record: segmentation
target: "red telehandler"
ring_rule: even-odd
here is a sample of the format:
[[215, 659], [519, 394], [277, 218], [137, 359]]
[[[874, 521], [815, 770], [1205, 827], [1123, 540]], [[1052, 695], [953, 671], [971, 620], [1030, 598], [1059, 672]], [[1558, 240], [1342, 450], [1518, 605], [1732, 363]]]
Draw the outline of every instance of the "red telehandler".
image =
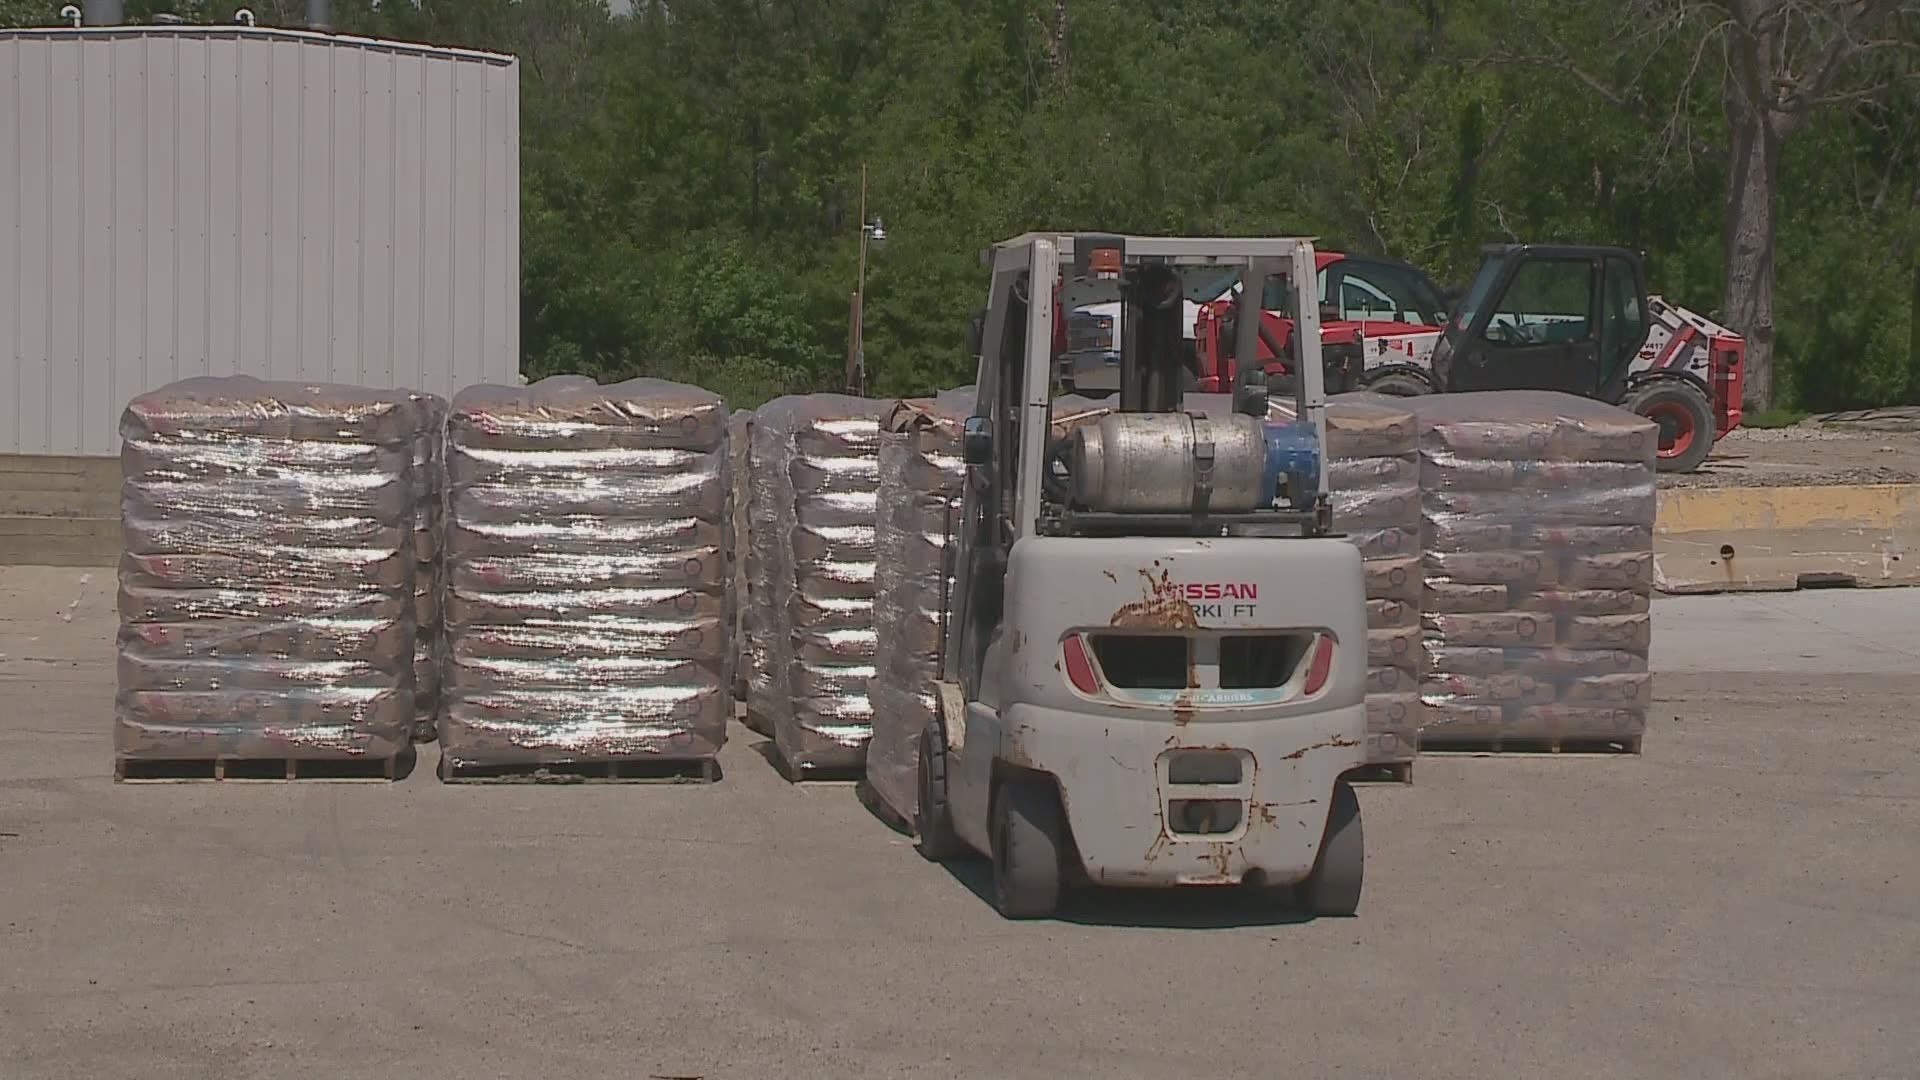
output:
[[[1744, 340], [1731, 330], [1646, 292], [1641, 258], [1625, 249], [1593, 246], [1512, 244], [1489, 247], [1472, 283], [1452, 304], [1426, 274], [1405, 263], [1379, 257], [1317, 252], [1324, 380], [1328, 392], [1363, 390], [1396, 395], [1500, 389], [1551, 389], [1612, 402], [1654, 419], [1661, 431], [1658, 465], [1664, 471], [1693, 471], [1707, 458], [1715, 441], [1740, 425]], [[1201, 283], [1186, 298], [1193, 325], [1188, 363], [1195, 390], [1231, 392], [1238, 366], [1232, 347], [1239, 303], [1236, 277]], [[1120, 313], [1084, 308], [1063, 315], [1056, 306], [1055, 357], [1074, 392], [1096, 396], [1114, 390], [1112, 357], [1120, 352]], [[1270, 286], [1264, 298], [1257, 361], [1276, 390], [1290, 384], [1294, 351], [1288, 298]]]

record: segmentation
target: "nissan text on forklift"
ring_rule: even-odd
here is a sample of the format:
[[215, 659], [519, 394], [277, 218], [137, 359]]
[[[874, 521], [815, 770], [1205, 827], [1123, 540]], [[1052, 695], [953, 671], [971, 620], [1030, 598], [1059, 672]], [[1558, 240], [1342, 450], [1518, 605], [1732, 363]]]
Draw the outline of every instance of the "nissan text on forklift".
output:
[[[1359, 805], [1345, 775], [1363, 765], [1365, 634], [1363, 569], [1357, 548], [1333, 536], [1322, 458], [1326, 409], [1313, 289], [1291, 290], [1305, 355], [1293, 390], [1296, 421], [1268, 422], [1267, 383], [1257, 370], [1230, 395], [1182, 395], [1188, 372], [1182, 318], [1186, 302], [1230, 268], [1250, 282], [1314, 280], [1315, 256], [1309, 240], [1145, 237], [1053, 233], [1021, 235], [991, 250], [992, 287], [979, 345], [978, 404], [963, 433], [967, 477], [954, 538], [937, 716], [920, 740], [917, 847], [930, 860], [980, 853], [991, 860], [996, 906], [1008, 918], [1046, 917], [1057, 910], [1064, 886], [1245, 886], [1310, 915], [1353, 915], [1362, 889], [1363, 847]], [[1052, 359], [1053, 306], [1124, 303], [1118, 408], [1069, 432], [1057, 432], [1051, 412], [1063, 371]], [[1244, 320], [1240, 355], [1252, 355], [1258, 320]]]

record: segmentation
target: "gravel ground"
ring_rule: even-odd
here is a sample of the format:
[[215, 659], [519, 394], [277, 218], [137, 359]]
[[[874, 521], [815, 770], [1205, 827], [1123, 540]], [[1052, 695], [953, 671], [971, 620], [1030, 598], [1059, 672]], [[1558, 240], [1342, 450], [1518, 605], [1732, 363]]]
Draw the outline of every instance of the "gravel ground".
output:
[[431, 749], [400, 784], [112, 785], [112, 574], [0, 568], [0, 680], [14, 705], [0, 719], [0, 1077], [24, 1078], [437, 1077], [1323, 1077], [1910, 1078], [1920, 1050], [1920, 723], [1915, 598], [1890, 592], [1656, 601], [1656, 719], [1642, 758], [1423, 758], [1413, 786], [1365, 788], [1369, 883], [1359, 919], [1300, 922], [1221, 893], [1084, 897], [1061, 922], [1005, 923], [986, 904], [979, 865], [929, 866], [841, 788], [782, 784], [738, 728], [717, 786], [449, 787], [433, 782]]
[[1739, 428], [1720, 441], [1705, 464], [1693, 474], [1662, 474], [1661, 484], [1667, 487], [1785, 486], [1798, 485], [1920, 483], [1920, 408], [1871, 411], [1863, 414], [1840, 414], [1832, 420], [1813, 419], [1790, 427], [1766, 430]]

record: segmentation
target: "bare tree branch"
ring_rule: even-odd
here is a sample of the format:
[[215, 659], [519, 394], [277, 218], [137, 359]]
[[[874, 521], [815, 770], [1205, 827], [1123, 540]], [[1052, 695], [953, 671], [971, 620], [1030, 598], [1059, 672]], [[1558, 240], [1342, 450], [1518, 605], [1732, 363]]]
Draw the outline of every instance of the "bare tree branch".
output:
[[[1651, 131], [1661, 133], [1666, 144], [1683, 143], [1690, 154], [1707, 160], [1724, 163], [1727, 150], [1716, 141], [1701, 138], [1673, 123], [1681, 114], [1685, 95], [1676, 95], [1675, 104], [1664, 121], [1632, 87], [1620, 88], [1600, 78], [1573, 61], [1570, 53], [1554, 56], [1501, 53], [1488, 58], [1486, 62], [1496, 66], [1534, 67], [1556, 71], [1569, 75], [1607, 104], [1638, 120]], [[1703, 46], [1713, 38], [1703, 36]], [[1549, 41], [1557, 49], [1563, 48], [1556, 42]]]
[[1497, 201], [1483, 200], [1481, 204], [1483, 208], [1492, 212], [1498, 227], [1509, 242], [1519, 242], [1520, 238], [1507, 219], [1503, 205]]

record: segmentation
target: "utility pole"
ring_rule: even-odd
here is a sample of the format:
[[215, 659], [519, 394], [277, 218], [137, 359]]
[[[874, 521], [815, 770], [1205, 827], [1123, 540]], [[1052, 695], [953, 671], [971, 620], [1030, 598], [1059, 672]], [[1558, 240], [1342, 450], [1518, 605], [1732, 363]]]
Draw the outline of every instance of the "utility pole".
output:
[[884, 246], [888, 238], [883, 223], [877, 217], [869, 221], [867, 214], [867, 169], [863, 162], [861, 176], [860, 215], [861, 230], [856, 288], [850, 299], [849, 344], [845, 378], [846, 393], [863, 397], [867, 388], [867, 376], [864, 353], [864, 281], [870, 244], [876, 248]]

